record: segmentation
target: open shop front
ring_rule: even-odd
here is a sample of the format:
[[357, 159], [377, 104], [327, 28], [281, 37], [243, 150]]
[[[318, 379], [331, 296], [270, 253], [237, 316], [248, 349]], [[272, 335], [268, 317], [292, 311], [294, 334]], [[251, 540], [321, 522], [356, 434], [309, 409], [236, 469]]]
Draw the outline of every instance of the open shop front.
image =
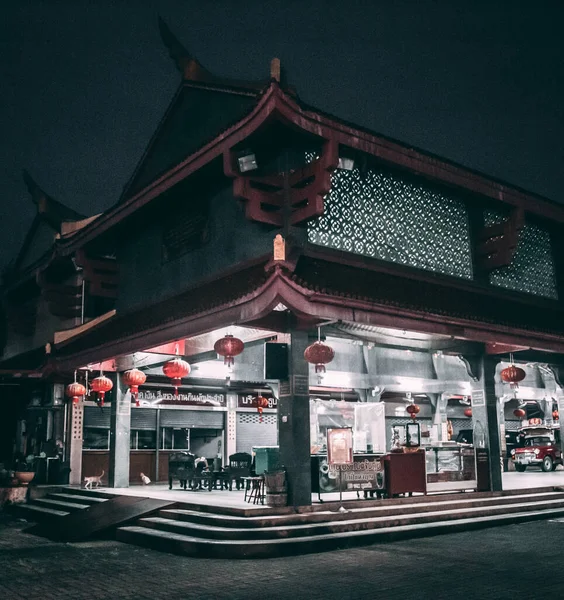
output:
[[[470, 397], [443, 398], [443, 413], [448, 416], [444, 424], [440, 421], [441, 407], [434, 406], [428, 396], [420, 393], [416, 399], [409, 394], [387, 394], [377, 402], [349, 402], [312, 399], [310, 405], [312, 490], [321, 502], [326, 494], [352, 492], [355, 498], [391, 497], [403, 494], [489, 489], [488, 457], [485, 448], [475, 448], [465, 437], [465, 431], [472, 430]], [[328, 438], [333, 430], [350, 429], [352, 433], [352, 463], [346, 466], [331, 464], [328, 457]], [[440, 438], [444, 432], [444, 442]]]

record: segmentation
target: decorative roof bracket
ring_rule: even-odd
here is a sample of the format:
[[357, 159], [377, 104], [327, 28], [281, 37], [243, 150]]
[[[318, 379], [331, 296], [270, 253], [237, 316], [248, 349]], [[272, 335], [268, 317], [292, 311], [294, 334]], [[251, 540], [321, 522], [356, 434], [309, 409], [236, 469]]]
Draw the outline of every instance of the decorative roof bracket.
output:
[[236, 167], [236, 156], [232, 149], [224, 152], [224, 174], [234, 179], [233, 192], [235, 197], [246, 201], [246, 215], [247, 219], [282, 227], [286, 224], [294, 226], [324, 214], [324, 197], [331, 189], [331, 175], [338, 165], [338, 143], [333, 139], [327, 139], [325, 143], [320, 157], [300, 169], [289, 172], [265, 175], [259, 175], [254, 172], [246, 173], [239, 173]]
[[497, 268], [510, 265], [515, 254], [519, 239], [520, 232], [524, 225], [524, 210], [520, 208], [515, 208], [508, 217], [503, 222], [484, 227], [481, 233], [480, 241], [476, 249], [477, 253], [478, 264], [484, 272], [489, 272]]

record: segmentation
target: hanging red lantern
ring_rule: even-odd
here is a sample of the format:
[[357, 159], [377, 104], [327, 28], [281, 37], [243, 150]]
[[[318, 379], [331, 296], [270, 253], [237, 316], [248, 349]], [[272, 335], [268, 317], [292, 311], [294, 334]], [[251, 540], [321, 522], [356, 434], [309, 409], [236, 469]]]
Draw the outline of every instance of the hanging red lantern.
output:
[[234, 357], [242, 353], [244, 349], [244, 345], [243, 341], [229, 334], [228, 334], [214, 343], [214, 349], [217, 354], [224, 357], [224, 364], [231, 368], [234, 362]]
[[90, 382], [91, 390], [96, 393], [97, 397], [96, 401], [100, 406], [104, 406], [104, 399], [106, 392], [110, 391], [113, 387], [113, 382], [107, 377], [102, 374], [95, 378]]
[[174, 393], [175, 397], [178, 397], [178, 388], [182, 382], [182, 378], [188, 376], [190, 373], [190, 367], [189, 363], [177, 357], [165, 363], [162, 368], [165, 375], [172, 380], [172, 384], [174, 387]]
[[330, 363], [334, 359], [335, 353], [334, 349], [330, 346], [320, 341], [316, 341], [305, 349], [304, 353], [304, 357], [307, 362], [315, 365], [315, 373], [320, 374], [325, 373], [326, 369], [325, 365]]
[[500, 374], [502, 381], [510, 384], [512, 388], [518, 388], [518, 384], [526, 378], [526, 372], [522, 369], [512, 364], [511, 365], [502, 370]]
[[256, 400], [257, 411], [259, 414], [259, 422], [263, 422], [263, 418], [262, 416], [263, 410], [264, 408], [268, 408], [269, 404], [269, 402], [267, 398], [260, 396], [258, 396]]
[[472, 408], [466, 408], [463, 414], [467, 417], [472, 417]]
[[65, 392], [66, 396], [72, 399], [73, 404], [79, 404], [80, 398], [85, 396], [86, 392], [86, 388], [81, 384], [75, 381], [67, 386]]
[[518, 408], [513, 411], [514, 416], [520, 419], [522, 419], [526, 416], [526, 412], [524, 409]]
[[420, 411], [420, 406], [416, 404], [411, 404], [406, 407], [407, 414], [408, 412], [413, 420], [417, 419], [416, 418], [416, 416]]
[[137, 407], [139, 403], [138, 396], [139, 386], [144, 384], [147, 378], [145, 374], [141, 371], [135, 368], [124, 372], [122, 379], [124, 384], [128, 386], [131, 394], [134, 399]]
[[554, 410], [552, 413], [553, 420], [559, 420], [559, 412], [558, 410]]

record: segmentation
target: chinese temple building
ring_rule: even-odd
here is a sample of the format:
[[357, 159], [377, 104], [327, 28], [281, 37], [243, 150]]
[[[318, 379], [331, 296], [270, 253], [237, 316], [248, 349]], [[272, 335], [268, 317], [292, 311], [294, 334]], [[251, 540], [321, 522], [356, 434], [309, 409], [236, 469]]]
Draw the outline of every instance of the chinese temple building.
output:
[[[57, 449], [70, 468], [70, 484], [103, 470], [110, 487], [126, 487], [144, 473], [153, 481], [167, 481], [169, 453], [187, 449], [199, 456], [222, 459], [261, 446], [276, 446], [287, 473], [289, 503], [295, 506], [312, 503], [311, 457], [327, 446], [326, 430], [334, 411], [347, 427], [357, 406], [379, 404], [379, 431], [355, 425], [355, 452], [388, 452], [395, 442], [393, 429], [417, 421], [427, 451], [428, 489], [503, 489], [503, 471], [510, 468], [509, 436], [533, 419], [560, 434], [559, 407], [564, 407], [561, 371], [564, 364], [564, 206], [304, 105], [275, 58], [266, 80], [251, 82], [223, 79], [207, 71], [161, 22], [162, 39], [181, 77], [178, 90], [118, 201], [101, 215], [82, 216], [50, 196], [28, 173], [24, 177], [37, 214], [19, 254], [2, 283], [6, 335], [0, 366], [1, 413], [10, 415], [10, 450], [26, 455]], [[451, 477], [433, 469], [440, 451], [466, 432], [470, 432], [469, 446], [482, 451], [480, 485], [468, 485], [461, 470]]]

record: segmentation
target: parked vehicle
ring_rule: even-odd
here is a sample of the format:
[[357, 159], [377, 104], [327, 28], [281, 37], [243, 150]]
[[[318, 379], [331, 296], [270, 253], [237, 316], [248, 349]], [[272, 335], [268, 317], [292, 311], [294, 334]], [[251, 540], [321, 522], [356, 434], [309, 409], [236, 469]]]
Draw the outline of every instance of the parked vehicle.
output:
[[511, 456], [514, 462], [516, 471], [523, 472], [530, 466], [540, 467], [545, 472], [553, 471], [558, 464], [564, 464], [560, 446], [552, 429], [544, 427], [538, 427], [536, 428], [524, 428], [520, 433], [520, 438], [521, 446], [511, 450]]

